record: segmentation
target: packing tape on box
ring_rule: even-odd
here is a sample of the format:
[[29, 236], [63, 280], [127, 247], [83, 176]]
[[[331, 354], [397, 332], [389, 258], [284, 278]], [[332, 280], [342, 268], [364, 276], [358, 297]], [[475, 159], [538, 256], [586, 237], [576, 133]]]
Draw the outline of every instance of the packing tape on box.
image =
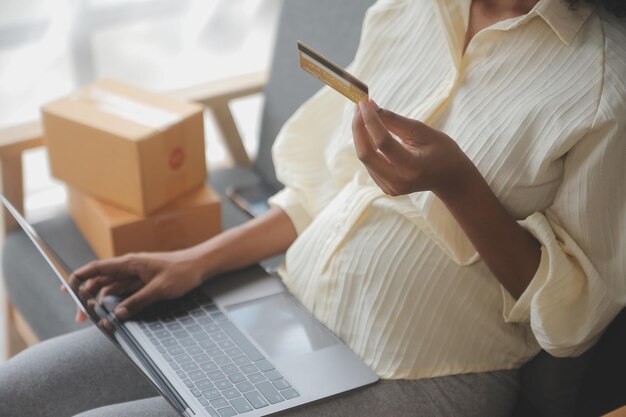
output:
[[151, 127], [155, 129], [162, 130], [181, 120], [181, 115], [136, 101], [120, 95], [96, 88], [90, 88], [75, 95], [73, 98], [77, 100], [86, 100], [90, 102], [101, 111], [146, 126]]

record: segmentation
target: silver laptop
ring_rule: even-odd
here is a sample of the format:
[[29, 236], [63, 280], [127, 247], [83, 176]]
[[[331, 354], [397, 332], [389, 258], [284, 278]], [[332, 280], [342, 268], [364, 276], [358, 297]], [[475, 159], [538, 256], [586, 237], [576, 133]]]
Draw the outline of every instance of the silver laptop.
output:
[[355, 354], [306, 310], [286, 289], [279, 278], [258, 267], [250, 268], [215, 279], [180, 299], [156, 304], [132, 320], [120, 323], [112, 313], [118, 300], [112, 296], [97, 300], [82, 287], [71, 287], [68, 282], [71, 271], [6, 199], [0, 193], [0, 199], [41, 253], [77, 304], [109, 339], [128, 356], [164, 398], [183, 416], [199, 416], [222, 417], [241, 415], [252, 417], [269, 415], [375, 382], [379, 379]]

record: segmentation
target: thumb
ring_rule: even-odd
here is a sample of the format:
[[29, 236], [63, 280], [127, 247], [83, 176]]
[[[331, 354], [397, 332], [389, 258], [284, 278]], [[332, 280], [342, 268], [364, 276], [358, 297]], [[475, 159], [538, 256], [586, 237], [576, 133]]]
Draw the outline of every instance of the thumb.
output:
[[422, 133], [429, 127], [420, 121], [401, 116], [387, 109], [381, 109], [372, 101], [380, 119], [388, 130], [406, 142], [408, 141], [412, 142], [417, 141], [422, 137]]
[[122, 302], [118, 304], [114, 311], [115, 316], [120, 320], [124, 320], [138, 313], [151, 304], [157, 301], [161, 298], [158, 288], [154, 283], [154, 281], [152, 281], [136, 292], [122, 301]]

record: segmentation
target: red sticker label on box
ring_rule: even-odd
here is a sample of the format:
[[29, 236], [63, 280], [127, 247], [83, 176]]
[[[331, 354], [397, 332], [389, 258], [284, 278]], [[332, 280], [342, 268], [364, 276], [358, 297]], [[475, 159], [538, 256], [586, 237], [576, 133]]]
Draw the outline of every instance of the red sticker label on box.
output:
[[169, 165], [170, 169], [175, 170], [177, 170], [183, 165], [185, 157], [183, 150], [180, 148], [176, 148], [170, 153], [169, 158]]

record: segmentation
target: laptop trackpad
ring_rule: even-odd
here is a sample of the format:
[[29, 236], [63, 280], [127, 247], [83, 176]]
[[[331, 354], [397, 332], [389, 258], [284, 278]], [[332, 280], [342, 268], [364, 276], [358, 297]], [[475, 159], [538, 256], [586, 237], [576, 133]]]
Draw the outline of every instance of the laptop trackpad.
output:
[[272, 359], [282, 359], [295, 356], [299, 356], [337, 344], [337, 340], [325, 327], [315, 320], [311, 314], [288, 293], [280, 293], [247, 302], [226, 306], [230, 318], [253, 338]]

